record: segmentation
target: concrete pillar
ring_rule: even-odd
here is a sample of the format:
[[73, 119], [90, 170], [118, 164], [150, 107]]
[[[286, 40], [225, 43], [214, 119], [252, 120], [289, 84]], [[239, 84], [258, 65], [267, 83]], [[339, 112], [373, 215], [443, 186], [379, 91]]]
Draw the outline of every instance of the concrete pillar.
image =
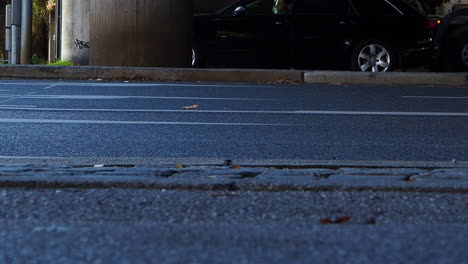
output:
[[61, 60], [66, 60], [78, 65], [88, 65], [89, 63], [90, 32], [89, 30], [90, 0], [62, 0], [62, 4], [61, 8], [62, 12], [61, 19]]
[[20, 64], [21, 50], [20, 43], [21, 45], [21, 0], [12, 0], [12, 17], [11, 34], [12, 36], [11, 41], [12, 39], [11, 46], [11, 64]]
[[90, 33], [91, 37], [90, 60], [90, 65], [111, 66], [165, 67], [190, 67], [191, 61], [191, 37], [192, 15], [192, 1], [184, 0], [91, 0], [91, 14]]
[[22, 0], [22, 13], [21, 22], [22, 26], [21, 27], [21, 56], [20, 60], [21, 64], [31, 64], [32, 60], [32, 0]]

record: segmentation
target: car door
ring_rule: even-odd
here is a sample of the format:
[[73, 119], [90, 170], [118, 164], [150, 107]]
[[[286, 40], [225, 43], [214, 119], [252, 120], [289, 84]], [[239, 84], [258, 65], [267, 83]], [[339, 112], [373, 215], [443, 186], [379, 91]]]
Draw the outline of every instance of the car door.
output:
[[345, 60], [347, 50], [350, 43], [351, 34], [354, 23], [349, 15], [351, 7], [348, 0], [297, 0], [294, 6], [293, 13], [294, 20], [293, 32], [294, 54], [295, 62], [301, 67], [308, 68], [323, 69], [334, 68], [342, 66]]
[[289, 58], [291, 50], [290, 45], [291, 41], [290, 18], [289, 12], [277, 13], [274, 8], [276, 0], [246, 0], [226, 11], [217, 21], [216, 39], [214, 45], [216, 56], [218, 61], [217, 64], [233, 65], [243, 67], [274, 67], [287, 64], [286, 60]]

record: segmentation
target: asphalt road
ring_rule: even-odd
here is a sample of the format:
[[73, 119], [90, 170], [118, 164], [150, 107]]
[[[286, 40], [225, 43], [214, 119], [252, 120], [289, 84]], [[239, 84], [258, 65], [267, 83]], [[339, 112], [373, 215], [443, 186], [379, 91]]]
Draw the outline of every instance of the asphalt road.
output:
[[[465, 194], [377, 192], [282, 192], [214, 192], [115, 189], [97, 190], [64, 189], [56, 190], [31, 189], [27, 190], [1, 189], [0, 194], [0, 263], [7, 263], [313, 263], [446, 263], [467, 264], [466, 238], [468, 234], [467, 223], [467, 203]], [[324, 224], [328, 221], [337, 221], [337, 224]]]
[[114, 83], [90, 81], [2, 80], [0, 86], [0, 158], [27, 158], [61, 157], [72, 158], [95, 157], [160, 159], [165, 158], [193, 158], [204, 159], [211, 158], [241, 160], [292, 160], [321, 162], [332, 161], [397, 162], [401, 161], [428, 162], [468, 162], [468, 87], [388, 86], [261, 84], [203, 83]]
[[[468, 87], [416, 87], [268, 84], [160, 83], [111, 83], [91, 81], [2, 80], [0, 84], [0, 164], [4, 163], [0, 194], [0, 263], [311, 263], [466, 263], [467, 212], [466, 192], [449, 189], [417, 191], [382, 191], [366, 188], [355, 191], [336, 189], [332, 191], [261, 191], [218, 189], [200, 191], [154, 189], [110, 188], [97, 189], [91, 186], [74, 189], [59, 184], [50, 189], [39, 184], [41, 180], [128, 180], [146, 175], [152, 180], [183, 182], [190, 176], [195, 182], [222, 183], [233, 177], [238, 181], [256, 179], [234, 173], [222, 173], [218, 167], [207, 167], [203, 174], [186, 167], [187, 174], [176, 175], [173, 164], [167, 176], [156, 177], [155, 169], [138, 166], [119, 167], [85, 166], [58, 166], [49, 171], [43, 167], [6, 164], [11, 161], [96, 158], [134, 162], [142, 160], [157, 167], [158, 159], [201, 160], [220, 159], [260, 161], [297, 161], [308, 164], [375, 162], [398, 164], [409, 162], [467, 164]], [[368, 176], [362, 171], [341, 178], [333, 176], [321, 178], [321, 173], [280, 169], [276, 178], [261, 171], [266, 180], [280, 184], [292, 179], [325, 183], [335, 180], [342, 187], [349, 181], [368, 184], [369, 177], [381, 184], [380, 170], [372, 170]], [[420, 169], [390, 169], [393, 179], [403, 173], [405, 186], [428, 182], [442, 187], [442, 181], [465, 181], [456, 171], [443, 179]]]

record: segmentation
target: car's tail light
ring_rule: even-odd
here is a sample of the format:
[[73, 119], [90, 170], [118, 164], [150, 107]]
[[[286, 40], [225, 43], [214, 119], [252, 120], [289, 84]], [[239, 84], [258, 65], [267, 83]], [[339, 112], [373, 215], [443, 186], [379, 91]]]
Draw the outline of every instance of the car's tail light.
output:
[[425, 20], [424, 27], [426, 29], [432, 30], [436, 28], [439, 23], [436, 21], [437, 22], [427, 20], [426, 22]]

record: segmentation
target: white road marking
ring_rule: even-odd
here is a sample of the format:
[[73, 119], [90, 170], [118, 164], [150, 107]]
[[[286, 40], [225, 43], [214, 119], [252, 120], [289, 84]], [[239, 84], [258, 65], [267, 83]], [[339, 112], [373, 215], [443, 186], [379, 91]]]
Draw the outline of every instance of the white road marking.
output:
[[227, 126], [304, 126], [300, 124], [279, 124], [257, 123], [219, 123], [197, 122], [165, 122], [143, 121], [124, 121], [102, 120], [71, 120], [49, 119], [20, 119], [4, 118], [0, 118], [0, 123], [22, 123], [45, 124], [105, 124], [128, 125], [204, 125]]
[[[3, 104], [14, 100], [20, 98], [19, 96], [15, 95], [1, 95], [0, 98], [9, 98], [9, 99], [1, 101], [0, 100], [0, 104]], [[26, 96], [31, 96], [36, 93], [38, 92], [31, 92], [25, 95]]]
[[468, 99], [468, 97], [463, 97], [445, 96], [402, 96], [402, 98], [407, 98], [424, 99]]
[[37, 108], [37, 106], [29, 105], [0, 105], [0, 109], [5, 108], [12, 109], [10, 108], [18, 109], [22, 109], [20, 110], [24, 109]]
[[23, 82], [0, 82], [0, 85], [4, 85], [21, 86], [46, 86], [51, 85], [56, 83], [37, 83], [33, 82], [29, 83]]
[[150, 84], [146, 83], [97, 83], [93, 82], [85, 83], [86, 82], [78, 83], [69, 83], [61, 82], [57, 83], [53, 82], [43, 83], [16, 83], [0, 82], [0, 85], [5, 85], [28, 86], [52, 86], [50, 85], [59, 86], [78, 86], [101, 87], [165, 87], [163, 86], [170, 87], [219, 87], [242, 88], [259, 88], [259, 87], [263, 88], [267, 87], [271, 88], [275, 86], [259, 85], [248, 85], [236, 84], [238, 85], [233, 84], [229, 85], [230, 84], [188, 84], [166, 83], [154, 83]]
[[87, 109], [65, 108], [40, 108], [32, 106], [18, 107], [4, 107], [0, 105], [0, 110], [18, 110], [41, 111], [57, 111], [80, 112], [112, 112], [143, 113], [203, 113], [226, 114], [285, 114], [316, 115], [360, 115], [383, 116], [436, 116], [459, 117], [468, 117], [468, 112], [394, 112], [385, 112], [363, 111], [311, 111], [307, 110], [293, 111], [253, 111], [231, 110], [166, 110], [144, 109]]
[[364, 115], [387, 116], [437, 116], [468, 117], [468, 112], [464, 113], [465, 112], [394, 112], [362, 111], [295, 111], [298, 113], [308, 114], [329, 115]]
[[[265, 99], [243, 98], [226, 98], [204, 97], [176, 97], [154, 96], [124, 96], [102, 95], [18, 95], [13, 98], [16, 99], [54, 99], [77, 100], [110, 100], [133, 99], [164, 99], [187, 100], [220, 100], [243, 101], [282, 101], [286, 99]], [[0, 98], [7, 98], [12, 96], [0, 95]]]
[[53, 84], [48, 86], [42, 89], [47, 90], [53, 88], [61, 84], [62, 83], [56, 83], [58, 84]]

